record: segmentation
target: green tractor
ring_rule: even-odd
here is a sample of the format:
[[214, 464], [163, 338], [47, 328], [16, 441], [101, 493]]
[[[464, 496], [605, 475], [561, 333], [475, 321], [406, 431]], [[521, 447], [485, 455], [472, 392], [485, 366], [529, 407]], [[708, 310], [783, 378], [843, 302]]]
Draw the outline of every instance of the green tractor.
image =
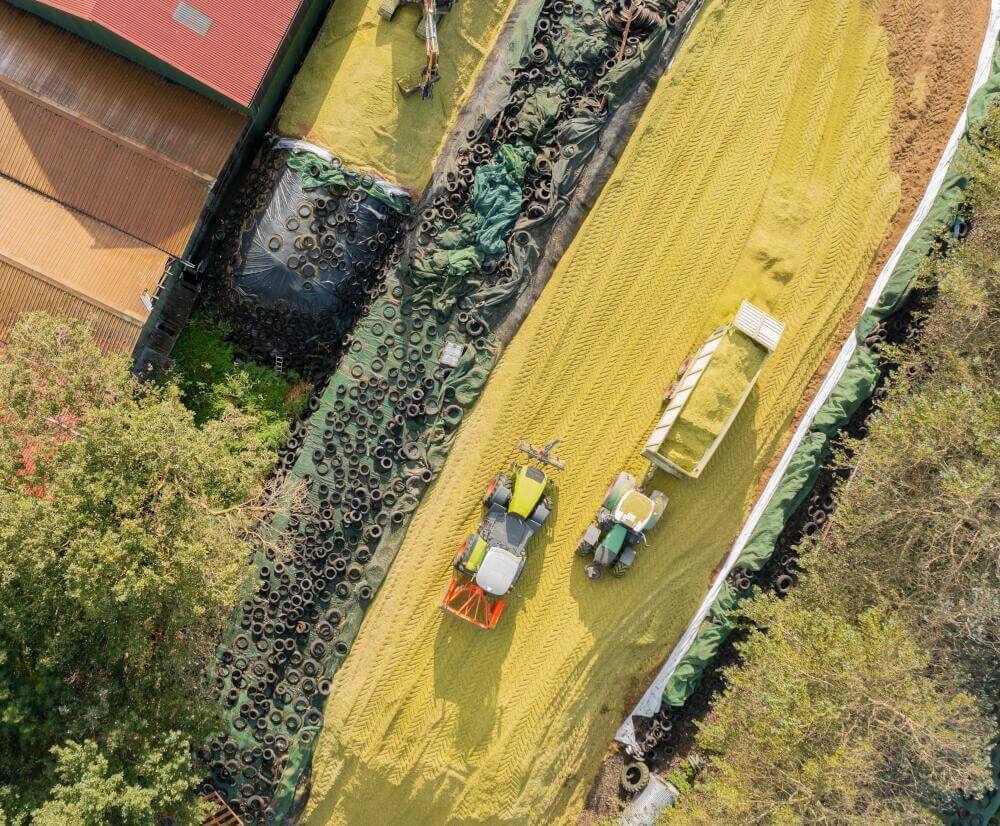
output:
[[584, 568], [589, 579], [599, 579], [605, 568], [610, 568], [613, 576], [622, 577], [635, 561], [638, 545], [658, 522], [668, 504], [668, 497], [657, 489], [646, 495], [633, 476], [622, 471], [608, 489], [593, 524], [588, 527], [577, 548], [577, 554], [584, 556], [593, 555], [593, 560]]

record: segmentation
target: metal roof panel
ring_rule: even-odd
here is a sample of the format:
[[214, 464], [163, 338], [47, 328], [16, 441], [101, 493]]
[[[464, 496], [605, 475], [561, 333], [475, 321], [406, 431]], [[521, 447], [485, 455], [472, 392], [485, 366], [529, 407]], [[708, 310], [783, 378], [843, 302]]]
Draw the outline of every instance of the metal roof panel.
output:
[[231, 0], [56, 0], [38, 0], [45, 4], [94, 22], [137, 46], [240, 105], [249, 108], [301, 4], [301, 0], [258, 0], [253, 3], [237, 3]]
[[5, 229], [0, 235], [0, 260], [112, 314], [140, 325], [148, 318], [148, 312], [140, 297], [143, 291], [153, 295], [162, 278], [170, 256], [109, 226], [68, 208], [54, 200], [0, 176], [0, 223]]

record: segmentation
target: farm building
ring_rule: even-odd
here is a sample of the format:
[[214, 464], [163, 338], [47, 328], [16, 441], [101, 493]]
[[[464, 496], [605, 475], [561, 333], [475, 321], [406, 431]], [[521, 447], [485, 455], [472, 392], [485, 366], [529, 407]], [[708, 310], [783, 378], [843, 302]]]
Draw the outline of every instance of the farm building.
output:
[[228, 171], [253, 130], [267, 120], [324, 3], [275, 0], [251, 14], [219, 0], [196, 7], [149, 2], [123, 4], [75, 0], [19, 2], [0, 4], [0, 222], [0, 343], [19, 312], [41, 308], [89, 319], [103, 348], [123, 352], [168, 352], [194, 294], [182, 278], [204, 232], [204, 217], [213, 211]]

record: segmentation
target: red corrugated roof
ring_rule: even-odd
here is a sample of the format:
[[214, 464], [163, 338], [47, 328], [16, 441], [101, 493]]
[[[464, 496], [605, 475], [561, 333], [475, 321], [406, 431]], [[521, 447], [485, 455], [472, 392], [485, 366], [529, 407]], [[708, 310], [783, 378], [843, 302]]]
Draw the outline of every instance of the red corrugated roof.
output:
[[[240, 3], [233, 0], [40, 0], [45, 4], [92, 21], [125, 39], [244, 107], [250, 105], [300, 5], [302, 0], [257, 0]], [[198, 25], [210, 19], [204, 36], [174, 19], [180, 3], [187, 7], [187, 20], [193, 17]]]
[[96, 4], [96, 0], [40, 0], [45, 4], [73, 15], [83, 17], [89, 18]]

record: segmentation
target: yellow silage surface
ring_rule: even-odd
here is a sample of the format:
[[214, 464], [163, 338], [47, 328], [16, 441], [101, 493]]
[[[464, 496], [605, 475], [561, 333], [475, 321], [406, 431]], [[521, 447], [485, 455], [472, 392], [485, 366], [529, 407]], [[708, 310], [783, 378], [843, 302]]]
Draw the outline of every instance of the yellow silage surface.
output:
[[422, 100], [419, 92], [405, 99], [395, 85], [398, 78], [412, 83], [426, 63], [425, 42], [414, 34], [422, 13], [416, 4], [402, 5], [389, 23], [378, 15], [380, 0], [336, 0], [284, 103], [277, 124], [281, 134], [305, 139], [336, 153], [349, 168], [381, 174], [413, 190], [423, 189], [445, 136], [514, 0], [455, 0], [452, 10], [439, 21], [440, 80], [434, 87], [433, 100]]
[[[408, 536], [344, 666], [336, 676], [314, 765], [309, 824], [550, 823], [572, 821], [624, 711], [688, 623], [752, 500], [762, 470], [787, 440], [793, 413], [853, 301], [898, 202], [898, 182], [889, 167], [890, 82], [885, 38], [875, 4], [859, 0], [712, 0], [669, 75], [661, 82], [609, 183], [463, 425], [444, 470], [413, 519]], [[719, 324], [732, 318], [744, 297], [787, 324], [784, 337], [729, 435], [699, 481], [657, 477], [671, 504], [626, 579], [589, 582], [574, 549], [609, 482], [621, 468], [644, 473], [638, 454], [660, 411], [660, 399], [679, 362]], [[541, 444], [559, 436], [567, 470], [558, 477], [555, 512], [529, 549], [529, 562], [497, 630], [486, 633], [437, 610], [455, 549], [479, 521], [481, 491], [521, 437]]]

